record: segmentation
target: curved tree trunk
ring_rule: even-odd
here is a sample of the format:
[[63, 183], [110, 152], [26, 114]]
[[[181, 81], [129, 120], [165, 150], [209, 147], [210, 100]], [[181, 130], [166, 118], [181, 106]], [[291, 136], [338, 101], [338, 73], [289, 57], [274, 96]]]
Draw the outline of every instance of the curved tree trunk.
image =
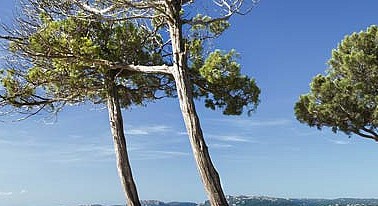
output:
[[133, 178], [130, 163], [128, 157], [126, 143], [123, 126], [123, 122], [121, 110], [119, 102], [118, 93], [116, 86], [114, 82], [114, 77], [108, 82], [108, 93], [107, 104], [109, 115], [111, 131], [112, 133], [115, 151], [117, 164], [118, 173], [120, 177], [124, 192], [126, 196], [128, 206], [141, 206], [139, 199], [136, 187]]
[[181, 1], [175, 1], [176, 5], [171, 5], [171, 12], [173, 19], [169, 24], [172, 47], [174, 55], [174, 61], [173, 76], [176, 82], [178, 96], [183, 117], [189, 137], [196, 164], [209, 199], [212, 206], [227, 206], [228, 204], [223, 192], [219, 176], [211, 160], [206, 143], [205, 142], [193, 99], [192, 89], [186, 66], [187, 59], [184, 48], [182, 32], [182, 24], [180, 20]]

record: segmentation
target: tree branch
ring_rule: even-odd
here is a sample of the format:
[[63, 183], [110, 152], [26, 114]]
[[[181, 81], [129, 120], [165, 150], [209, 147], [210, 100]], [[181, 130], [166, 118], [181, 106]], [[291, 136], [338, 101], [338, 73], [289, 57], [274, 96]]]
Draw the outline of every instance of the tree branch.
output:
[[378, 134], [372, 130], [365, 127], [362, 127], [361, 129], [366, 132], [376, 137], [377, 138], [378, 138]]
[[[197, 25], [202, 25], [207, 26], [212, 23], [220, 21], [225, 21], [231, 18], [234, 14], [245, 15], [252, 11], [253, 7], [261, 0], [249, 0], [253, 3], [252, 4], [247, 10], [243, 12], [239, 11], [243, 8], [242, 7], [245, 2], [245, 0], [233, 0], [231, 3], [227, 0], [213, 0], [214, 4], [224, 10], [226, 14], [222, 16], [205, 21], [204, 20], [191, 18], [192, 19], [184, 19], [183, 22], [184, 24], [188, 24], [192, 26]], [[190, 1], [185, 1], [188, 2]]]
[[366, 137], [365, 138], [376, 140], [374, 141], [378, 142], [378, 136], [376, 136], [365, 134], [358, 130], [352, 132], [362, 137]]
[[111, 11], [115, 8], [115, 5], [112, 5], [104, 9], [102, 9], [100, 10], [90, 6], [87, 4], [83, 3], [79, 0], [70, 0], [77, 5], [82, 9], [83, 9], [83, 10], [96, 15], [101, 15], [101, 16]]
[[168, 74], [172, 74], [172, 71], [173, 67], [171, 66], [164, 65], [156, 66], [152, 66], [134, 65], [126, 65], [121, 64], [117, 65], [113, 65], [109, 68], [113, 69], [117, 69], [126, 70], [130, 71], [147, 73], [154, 74], [159, 73]]

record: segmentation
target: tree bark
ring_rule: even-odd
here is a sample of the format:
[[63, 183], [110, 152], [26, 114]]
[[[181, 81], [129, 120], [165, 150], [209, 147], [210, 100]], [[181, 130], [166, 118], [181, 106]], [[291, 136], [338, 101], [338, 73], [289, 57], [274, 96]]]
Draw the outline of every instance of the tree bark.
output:
[[193, 99], [192, 88], [187, 69], [187, 59], [185, 49], [183, 42], [182, 29], [182, 24], [180, 16], [181, 6], [181, 0], [176, 0], [174, 5], [166, 5], [170, 7], [172, 16], [169, 25], [174, 64], [172, 73], [176, 83], [177, 91], [182, 114], [186, 127], [197, 166], [199, 172], [206, 191], [210, 202], [212, 206], [227, 206], [228, 204], [222, 189], [219, 175], [214, 166], [209, 155], [208, 148], [205, 142]]
[[111, 131], [112, 133], [115, 151], [117, 164], [117, 168], [118, 172], [124, 192], [126, 196], [128, 206], [141, 206], [138, 195], [136, 187], [133, 178], [130, 163], [128, 157], [126, 142], [124, 132], [122, 115], [120, 106], [119, 101], [118, 92], [116, 87], [114, 78], [111, 78], [108, 83], [108, 93], [107, 104], [109, 115]]

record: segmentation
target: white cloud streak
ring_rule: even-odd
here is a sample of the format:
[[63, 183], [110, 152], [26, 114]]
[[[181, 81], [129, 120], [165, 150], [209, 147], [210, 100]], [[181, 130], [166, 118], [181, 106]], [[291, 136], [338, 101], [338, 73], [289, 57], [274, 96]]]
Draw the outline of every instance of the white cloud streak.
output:
[[65, 163], [69, 163], [85, 161], [108, 161], [113, 160], [114, 156], [114, 149], [111, 145], [107, 145], [92, 144], [88, 145], [70, 145], [62, 150], [58, 151], [52, 152], [53, 161], [56, 162]]
[[0, 192], [0, 196], [12, 196], [13, 194], [13, 192]]
[[234, 146], [230, 144], [222, 144], [216, 143], [214, 144], [209, 144], [209, 147], [211, 148], [218, 149], [222, 149], [231, 148]]
[[255, 142], [250, 138], [245, 136], [233, 135], [215, 135], [211, 134], [213, 135], [208, 135], [208, 138], [219, 141], [223, 142], [236, 143], [245, 143], [249, 142], [250, 143]]
[[175, 133], [180, 136], [186, 136], [189, 134], [185, 131], [183, 131]]
[[293, 122], [291, 120], [287, 119], [275, 119], [261, 120], [255, 119], [251, 118], [253, 119], [214, 119], [209, 121], [211, 121], [221, 123], [225, 123], [237, 126], [244, 127], [268, 127], [285, 126], [289, 125]]
[[151, 126], [135, 127], [130, 129], [126, 129], [125, 132], [128, 135], [148, 135], [152, 134], [161, 133], [171, 132], [173, 130], [169, 127], [164, 125], [153, 125]]
[[189, 156], [190, 154], [185, 152], [175, 151], [156, 151], [150, 150], [152, 151], [143, 151], [139, 153], [137, 153], [136, 158], [140, 160], [150, 160], [165, 159], [182, 157]]
[[[115, 156], [113, 144], [109, 141], [103, 142], [103, 138], [92, 138], [91, 142], [87, 142], [87, 138], [81, 135], [73, 134], [69, 134], [67, 140], [61, 141], [58, 143], [52, 141], [40, 140], [39, 142], [38, 138], [30, 137], [22, 139], [16, 139], [12, 140], [7, 138], [0, 138], [0, 146], [28, 147], [30, 153], [29, 158], [39, 158], [40, 156], [49, 157], [45, 160], [52, 162], [61, 163], [68, 163], [93, 162], [114, 161]], [[136, 157], [141, 157], [137, 159], [162, 159], [185, 156], [190, 154], [184, 152], [174, 151], [159, 151], [160, 145], [156, 145], [150, 142], [152, 141], [144, 142], [136, 141], [128, 145], [128, 150]], [[178, 131], [166, 125], [145, 125], [143, 126], [126, 128], [125, 131], [127, 135], [160, 135], [169, 134], [174, 136], [178, 136], [180, 135]], [[149, 147], [156, 147], [156, 151]]]
[[350, 141], [337, 140], [329, 139], [329, 141], [337, 145], [346, 145], [350, 144]]
[[249, 142], [251, 141], [245, 138], [240, 136], [228, 135], [219, 135], [217, 136], [212, 136], [212, 138], [220, 141], [229, 142]]
[[146, 135], [150, 134], [146, 131], [141, 129], [129, 129], [131, 130], [127, 130], [124, 132], [128, 135]]

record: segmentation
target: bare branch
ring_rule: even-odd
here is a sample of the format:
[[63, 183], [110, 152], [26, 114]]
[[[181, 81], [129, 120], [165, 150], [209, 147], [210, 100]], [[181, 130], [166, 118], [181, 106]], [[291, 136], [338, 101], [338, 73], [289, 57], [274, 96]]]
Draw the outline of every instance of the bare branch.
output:
[[212, 18], [209, 20], [196, 19], [194, 18], [183, 20], [184, 23], [192, 26], [197, 25], [202, 25], [206, 26], [212, 23], [216, 22], [229, 20], [232, 16], [236, 14], [241, 15], [245, 15], [252, 11], [252, 10], [257, 4], [260, 0], [249, 0], [251, 3], [251, 5], [243, 11], [242, 10], [243, 5], [245, 5], [245, 0], [213, 0], [213, 3], [224, 11], [224, 15], [218, 17]]
[[78, 7], [86, 13], [89, 13], [90, 16], [85, 16], [86, 19], [91, 16], [95, 18], [109, 21], [113, 22], [117, 21], [121, 21], [137, 19], [150, 19], [157, 18], [161, 16], [161, 14], [156, 15], [154, 11], [159, 11], [164, 14], [159, 8], [163, 6], [164, 1], [160, 0], [142, 1], [134, 1], [128, 0], [120, 1], [109, 6], [105, 8], [97, 8], [84, 2], [80, 0], [67, 0]]
[[76, 0], [71, 0], [72, 2], [76, 4], [82, 9], [93, 14], [97, 15], [101, 15], [101, 16], [106, 14], [107, 13], [111, 11], [115, 8], [115, 5], [112, 5], [104, 9], [102, 9], [100, 10], [90, 6], [87, 4], [80, 2], [82, 1]]
[[174, 67], [165, 65], [157, 66], [152, 66], [134, 65], [130, 65], [116, 64], [109, 67], [112, 69], [118, 69], [131, 71], [135, 72], [139, 72], [152, 74], [156, 74], [160, 73], [165, 74], [172, 74], [172, 70], [173, 68]]
[[4, 39], [10, 41], [15, 41], [20, 42], [26, 39], [24, 38], [14, 36], [2, 35], [0, 35], [0, 39]]
[[360, 129], [376, 137], [377, 138], [378, 138], [378, 134], [374, 131], [365, 127], [363, 127]]
[[362, 137], [366, 137], [365, 138], [376, 140], [374, 141], [378, 142], [378, 136], [370, 135], [360, 132], [362, 131], [356, 130], [358, 131], [354, 131], [352, 132]]
[[43, 105], [41, 106], [35, 111], [30, 113], [23, 117], [16, 120], [14, 121], [22, 121], [27, 119], [37, 114], [43, 110], [46, 106], [47, 105]]

